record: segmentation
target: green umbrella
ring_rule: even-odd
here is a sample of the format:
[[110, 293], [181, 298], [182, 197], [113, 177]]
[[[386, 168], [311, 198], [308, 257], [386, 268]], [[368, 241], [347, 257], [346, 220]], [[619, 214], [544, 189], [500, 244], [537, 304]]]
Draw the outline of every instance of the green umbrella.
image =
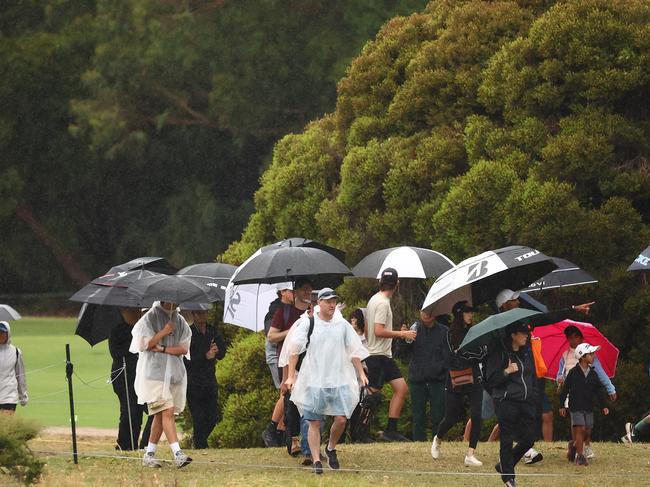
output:
[[487, 345], [492, 341], [504, 337], [502, 330], [511, 324], [528, 317], [541, 314], [540, 312], [524, 308], [515, 308], [510, 310], [490, 316], [479, 323], [471, 327], [460, 345], [459, 350], [474, 350], [482, 346]]

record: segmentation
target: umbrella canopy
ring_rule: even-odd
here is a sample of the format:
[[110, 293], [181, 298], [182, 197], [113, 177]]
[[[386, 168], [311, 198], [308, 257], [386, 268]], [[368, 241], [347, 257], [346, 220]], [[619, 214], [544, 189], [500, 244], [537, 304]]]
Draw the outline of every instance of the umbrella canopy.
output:
[[631, 265], [627, 269], [627, 271], [646, 271], [650, 270], [650, 245], [641, 253], [639, 255]]
[[531, 283], [520, 291], [525, 293], [557, 288], [597, 283], [598, 280], [568, 260], [552, 257], [551, 259], [558, 267], [550, 273]]
[[262, 252], [282, 247], [306, 247], [319, 249], [331, 254], [342, 262], [345, 263], [345, 252], [341, 250], [315, 241], [301, 237], [292, 237], [274, 243], [261, 248]]
[[439, 276], [454, 266], [453, 262], [443, 254], [433, 250], [416, 247], [400, 246], [376, 251], [363, 258], [352, 270], [353, 274], [357, 277], [372, 278], [379, 279], [383, 270], [389, 267], [396, 269], [400, 279], [407, 278], [425, 279]]
[[109, 338], [111, 330], [118, 324], [123, 321], [119, 308], [114, 306], [106, 306], [84, 303], [79, 313], [77, 326], [75, 333], [83, 338], [92, 346], [100, 342]]
[[213, 287], [201, 283], [191, 278], [185, 276], [171, 275], [157, 275], [138, 280], [127, 289], [127, 292], [137, 298], [142, 306], [148, 307], [158, 300], [182, 305], [184, 303], [206, 303], [218, 301], [217, 290]]
[[17, 320], [21, 319], [21, 315], [12, 307], [8, 305], [4, 304], [0, 304], [0, 321], [4, 321]]
[[431, 307], [434, 315], [449, 313], [456, 302], [466, 300], [474, 305], [479, 305], [495, 298], [499, 291], [505, 288], [514, 289], [521, 289], [542, 276], [547, 274], [557, 267], [551, 258], [535, 249], [523, 246], [510, 246], [503, 248], [485, 252], [476, 256], [468, 258], [446, 272], [436, 280], [429, 291], [423, 304], [422, 309]]
[[479, 323], [471, 327], [459, 347], [459, 350], [472, 350], [477, 349], [483, 346], [489, 346], [491, 342], [504, 338], [505, 334], [504, 330], [508, 325], [535, 315], [541, 314], [540, 312], [522, 308], [515, 308], [510, 310], [490, 316]]
[[267, 283], [268, 284], [318, 276], [322, 279], [339, 279], [352, 274], [348, 267], [331, 254], [323, 250], [309, 247], [282, 247], [275, 249], [261, 252], [250, 259], [238, 269], [232, 280], [233, 284]]
[[145, 256], [143, 257], [138, 257], [122, 264], [112, 267], [106, 274], [122, 271], [128, 271], [140, 269], [144, 269], [163, 274], [174, 274], [178, 269], [169, 263], [165, 258]]
[[[191, 278], [205, 286], [210, 287], [215, 298], [211, 302], [224, 300], [226, 288], [229, 281], [237, 267], [232, 265], [220, 263], [202, 263], [188, 266], [178, 271], [175, 275], [180, 275]], [[190, 310], [200, 310], [204, 309], [204, 303], [184, 303], [184, 308]]]
[[576, 322], [571, 320], [564, 320], [556, 323], [539, 327], [534, 329], [533, 335], [540, 338], [542, 343], [542, 355], [547, 366], [548, 370], [545, 377], [554, 380], [556, 379], [560, 360], [565, 351], [570, 347], [563, 330], [568, 326], [572, 325], [577, 327], [582, 333], [584, 338], [584, 342], [602, 347], [595, 353], [609, 378], [615, 375], [616, 367], [619, 351], [596, 327], [589, 323]]
[[125, 307], [137, 307], [141, 304], [137, 296], [127, 292], [127, 289], [135, 283], [141, 280], [164, 275], [148, 270], [134, 270], [132, 271], [121, 271], [114, 274], [102, 276], [104, 284], [95, 284], [94, 281], [82, 288], [69, 298], [69, 300], [79, 302], [100, 305], [105, 305]]

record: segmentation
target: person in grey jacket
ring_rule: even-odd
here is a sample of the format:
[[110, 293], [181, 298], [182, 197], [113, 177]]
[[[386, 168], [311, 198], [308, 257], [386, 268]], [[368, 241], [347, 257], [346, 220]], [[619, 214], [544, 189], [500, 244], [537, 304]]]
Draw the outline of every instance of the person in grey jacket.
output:
[[16, 407], [19, 402], [22, 407], [26, 405], [28, 401], [28, 396], [22, 352], [18, 348], [11, 344], [11, 331], [8, 322], [4, 321], [0, 321], [0, 413], [10, 415], [14, 414]]

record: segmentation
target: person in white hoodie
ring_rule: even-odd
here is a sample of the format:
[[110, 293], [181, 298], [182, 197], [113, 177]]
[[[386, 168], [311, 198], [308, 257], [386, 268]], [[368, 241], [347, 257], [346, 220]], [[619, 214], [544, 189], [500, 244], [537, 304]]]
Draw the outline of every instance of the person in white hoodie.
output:
[[18, 348], [11, 344], [11, 331], [8, 322], [4, 321], [0, 321], [0, 413], [10, 415], [14, 414], [16, 407], [19, 402], [22, 407], [26, 405], [28, 401], [28, 396], [22, 352]]

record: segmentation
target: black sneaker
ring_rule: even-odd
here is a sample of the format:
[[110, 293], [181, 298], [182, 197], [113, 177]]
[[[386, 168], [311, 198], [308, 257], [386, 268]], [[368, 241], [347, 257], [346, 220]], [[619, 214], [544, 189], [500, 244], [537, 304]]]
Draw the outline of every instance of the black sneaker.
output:
[[502, 474], [502, 471], [500, 462], [496, 464], [494, 468], [495, 468], [496, 471], [500, 474]]
[[328, 460], [328, 465], [330, 469], [335, 470], [339, 470], [340, 466], [337, 456], [336, 449], [332, 450], [329, 450], [326, 446], [325, 453], [325, 454]]
[[575, 464], [578, 466], [585, 466], [587, 465], [587, 461], [586, 457], [582, 454], [577, 454], [575, 460]]
[[316, 474], [323, 474], [323, 470], [322, 463], [319, 461], [313, 463], [313, 473]]
[[388, 442], [409, 442], [411, 441], [396, 431], [384, 430], [386, 431], [383, 431], [381, 436], [381, 440]]
[[273, 430], [269, 425], [263, 432], [261, 436], [266, 447], [278, 447], [279, 445], [277, 441], [277, 432]]
[[573, 441], [569, 441], [568, 443], [567, 454], [567, 460], [570, 462], [574, 462], [576, 458], [576, 456], [577, 450]]
[[302, 461], [302, 465], [305, 466], [309, 466], [313, 464], [313, 462], [311, 454], [306, 454], [303, 460]]

